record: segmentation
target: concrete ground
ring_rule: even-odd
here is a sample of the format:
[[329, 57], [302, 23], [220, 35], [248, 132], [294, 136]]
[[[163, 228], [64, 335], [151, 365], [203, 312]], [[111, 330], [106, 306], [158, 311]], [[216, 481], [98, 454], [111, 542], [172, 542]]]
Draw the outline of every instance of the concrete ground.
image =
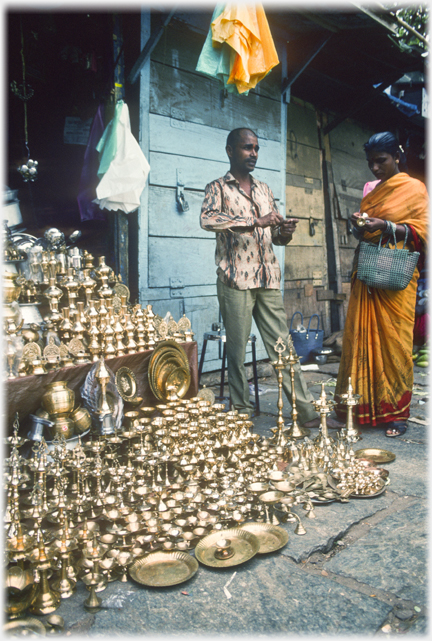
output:
[[[347, 503], [334, 503], [315, 507], [316, 519], [308, 519], [300, 506], [294, 509], [301, 517], [307, 532], [304, 536], [295, 535], [293, 524], [282, 524], [289, 534], [288, 544], [281, 551], [255, 557], [237, 568], [215, 569], [200, 565], [196, 575], [186, 583], [168, 588], [146, 588], [130, 580], [126, 583], [113, 582], [99, 595], [103, 600], [101, 610], [95, 614], [86, 613], [82, 604], [89, 594], [81, 581], [73, 597], [63, 601], [56, 613], [64, 617], [66, 634], [88, 637], [151, 636], [229, 636], [242, 635], [265, 636], [284, 635], [394, 637], [400, 634], [423, 636], [428, 635], [427, 532], [428, 508], [427, 482], [428, 377], [416, 366], [414, 394], [409, 429], [404, 436], [390, 440], [377, 428], [363, 430], [362, 439], [353, 448], [376, 447], [387, 449], [396, 454], [396, 460], [384, 466], [389, 470], [390, 483], [383, 494], [377, 498], [352, 499]], [[255, 432], [270, 437], [277, 418], [277, 381], [273, 376], [259, 379], [261, 415], [254, 419]], [[324, 365], [317, 371], [304, 372], [313, 396], [319, 396], [322, 381], [327, 381], [326, 392], [333, 392], [338, 363]], [[290, 419], [290, 406], [284, 407], [284, 417]], [[318, 430], [312, 430], [311, 439], [318, 435]]]

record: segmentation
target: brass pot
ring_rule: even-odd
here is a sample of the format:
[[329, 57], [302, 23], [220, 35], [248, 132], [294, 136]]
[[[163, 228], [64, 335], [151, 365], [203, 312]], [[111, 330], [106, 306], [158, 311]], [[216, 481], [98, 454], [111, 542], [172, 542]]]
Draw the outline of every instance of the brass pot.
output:
[[52, 416], [51, 418], [54, 426], [49, 428], [53, 439], [57, 436], [63, 436], [66, 440], [70, 438], [74, 435], [74, 421], [70, 418], [62, 416]]
[[70, 418], [74, 421], [75, 427], [75, 434], [82, 434], [88, 429], [89, 429], [92, 423], [92, 419], [90, 413], [84, 408], [79, 406], [71, 413]]
[[51, 383], [45, 387], [46, 390], [41, 399], [42, 405], [49, 413], [51, 417], [56, 416], [65, 415], [72, 411], [75, 403], [75, 392], [68, 387], [66, 381], [57, 381], [52, 383]]
[[21, 285], [17, 284], [16, 279], [18, 278], [18, 274], [9, 272], [3, 272], [3, 301], [5, 304], [9, 304], [15, 301], [17, 301], [21, 292]]
[[15, 566], [6, 570], [6, 586], [7, 592], [6, 599], [5, 610], [9, 618], [16, 618], [23, 614], [35, 599], [39, 590], [39, 584], [34, 583], [33, 573], [30, 569], [24, 570], [17, 566]]

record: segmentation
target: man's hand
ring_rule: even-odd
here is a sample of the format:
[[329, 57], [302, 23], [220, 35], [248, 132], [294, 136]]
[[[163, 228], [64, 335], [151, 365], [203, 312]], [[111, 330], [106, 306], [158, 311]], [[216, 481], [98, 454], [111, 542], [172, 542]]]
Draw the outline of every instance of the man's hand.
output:
[[279, 213], [272, 211], [271, 213], [265, 216], [258, 218], [255, 222], [255, 226], [263, 228], [270, 226], [276, 226], [281, 225], [284, 221], [283, 217]]
[[287, 219], [284, 219], [280, 227], [280, 234], [283, 236], [290, 236], [295, 232], [297, 223], [299, 222], [299, 219], [291, 218]]

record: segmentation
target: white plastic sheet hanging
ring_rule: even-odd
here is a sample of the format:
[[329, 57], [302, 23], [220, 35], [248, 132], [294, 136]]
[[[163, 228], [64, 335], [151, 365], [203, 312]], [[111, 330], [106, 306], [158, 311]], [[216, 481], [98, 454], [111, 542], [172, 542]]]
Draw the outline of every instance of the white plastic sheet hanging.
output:
[[110, 135], [116, 135], [116, 153], [107, 170], [101, 179], [96, 189], [97, 198], [93, 202], [97, 203], [101, 209], [118, 210], [128, 213], [135, 211], [140, 206], [140, 197], [146, 183], [150, 169], [150, 166], [138, 143], [131, 132], [129, 112], [127, 105], [123, 103], [117, 125]]

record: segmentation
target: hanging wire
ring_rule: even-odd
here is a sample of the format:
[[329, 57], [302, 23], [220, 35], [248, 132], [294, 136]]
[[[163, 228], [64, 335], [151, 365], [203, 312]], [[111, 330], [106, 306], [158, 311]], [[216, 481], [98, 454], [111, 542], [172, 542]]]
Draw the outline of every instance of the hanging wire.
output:
[[28, 159], [30, 159], [30, 152], [28, 144], [28, 132], [27, 109], [27, 104], [26, 79], [26, 71], [24, 51], [24, 38], [23, 33], [22, 18], [20, 18], [21, 42], [21, 54], [23, 74], [23, 92], [24, 114], [24, 126], [25, 140], [25, 144], [28, 154]]

